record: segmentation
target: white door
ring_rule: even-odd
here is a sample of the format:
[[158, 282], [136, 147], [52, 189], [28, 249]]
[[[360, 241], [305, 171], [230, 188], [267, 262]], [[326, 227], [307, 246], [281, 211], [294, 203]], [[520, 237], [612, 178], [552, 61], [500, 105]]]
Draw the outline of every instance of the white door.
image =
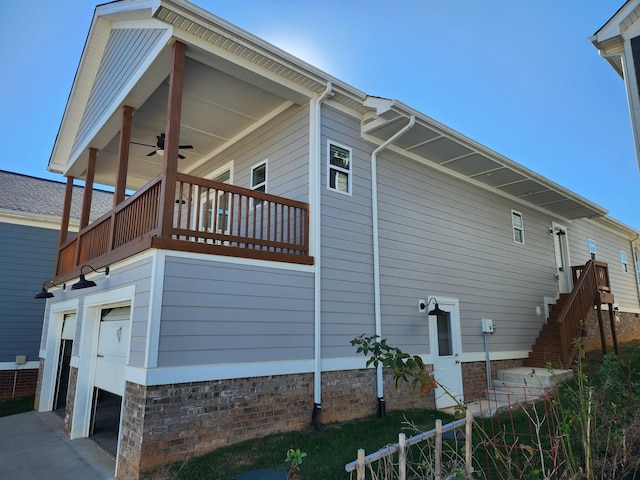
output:
[[[220, 191], [216, 191], [216, 194], [212, 198], [204, 194], [201, 199], [201, 212], [200, 216], [201, 220], [200, 230], [213, 233], [215, 225], [215, 233], [220, 233], [229, 234], [230, 210], [230, 195], [226, 192]], [[231, 170], [226, 170], [212, 178], [214, 181], [227, 184], [231, 183]], [[221, 242], [215, 242], [218, 244]]]
[[439, 385], [435, 390], [435, 404], [437, 409], [451, 407], [463, 402], [463, 391], [462, 372], [460, 359], [461, 351], [461, 341], [459, 307], [457, 300], [451, 300], [439, 299], [438, 306], [444, 313], [437, 315], [429, 315], [430, 349], [433, 360], [434, 376]]
[[124, 395], [125, 377], [125, 371], [128, 357], [130, 314], [130, 307], [122, 307], [103, 311], [100, 323], [96, 366], [95, 373], [95, 386], [103, 390], [122, 396]]
[[564, 226], [554, 223], [552, 225], [554, 248], [556, 264], [556, 277], [558, 284], [559, 293], [569, 293], [572, 288], [572, 281], [570, 271], [570, 266], [568, 250], [567, 230]]

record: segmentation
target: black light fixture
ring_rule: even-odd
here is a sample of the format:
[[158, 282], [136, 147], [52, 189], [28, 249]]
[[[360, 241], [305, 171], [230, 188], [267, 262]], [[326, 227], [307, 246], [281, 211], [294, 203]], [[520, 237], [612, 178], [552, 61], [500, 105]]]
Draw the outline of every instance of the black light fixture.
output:
[[53, 298], [54, 296], [53, 294], [47, 291], [46, 286], [48, 283], [51, 287], [52, 286], [58, 287], [57, 286], [53, 281], [49, 280], [43, 283], [42, 290], [36, 294], [35, 294], [33, 298], [36, 299], [42, 299]]
[[427, 308], [431, 303], [433, 301], [435, 305], [433, 309], [427, 313], [429, 316], [434, 315], [438, 316], [439, 315], [444, 315], [449, 313], [440, 309], [436, 298], [435, 297], [431, 297], [427, 302], [426, 304], [422, 304], [420, 305], [421, 309], [426, 310]]
[[104, 273], [109, 276], [109, 266], [105, 267], [104, 272], [100, 272], [96, 270], [89, 264], [86, 264], [81, 267], [80, 272], [80, 277], [78, 282], [72, 285], [71, 289], [74, 290], [82, 289], [86, 288], [95, 287], [96, 283], [90, 280], [86, 280], [83, 270], [87, 267], [97, 273]]

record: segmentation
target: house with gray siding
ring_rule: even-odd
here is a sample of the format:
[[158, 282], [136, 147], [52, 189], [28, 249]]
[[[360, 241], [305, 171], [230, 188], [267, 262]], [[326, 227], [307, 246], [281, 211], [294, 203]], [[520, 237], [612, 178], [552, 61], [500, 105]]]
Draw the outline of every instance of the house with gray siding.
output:
[[[39, 349], [45, 305], [41, 302], [34, 302], [33, 297], [41, 288], [38, 283], [52, 278], [58, 249], [60, 224], [65, 188], [63, 183], [0, 170], [0, 400], [33, 395], [36, 389], [36, 382], [39, 365]], [[80, 201], [82, 186], [74, 186], [76, 200], [72, 205], [70, 229], [77, 232], [81, 209]], [[94, 214], [109, 211], [112, 202], [110, 192], [95, 192]]]
[[[523, 366], [569, 368], [576, 353], [571, 340], [582, 333], [582, 319], [594, 326], [595, 348], [606, 348], [618, 325], [626, 325], [633, 336], [640, 312], [637, 253], [639, 232], [608, 217], [605, 209], [396, 100], [368, 95], [184, 0], [120, 0], [97, 7], [48, 167], [50, 171], [84, 182], [88, 193], [95, 183], [114, 187], [114, 206], [109, 212], [61, 239], [52, 276], [58, 287], [50, 287], [44, 314], [36, 408], [40, 411], [63, 410], [65, 431], [72, 439], [92, 436], [105, 399], [118, 408], [116, 472], [120, 478], [136, 478], [161, 464], [208, 452], [222, 445], [272, 433], [410, 407], [444, 407], [475, 399], [497, 370]], [[368, 369], [349, 341], [362, 334], [380, 336], [410, 353], [419, 354], [451, 396], [439, 388], [423, 396], [407, 387], [396, 390], [387, 371]], [[63, 225], [70, 214], [67, 201], [61, 211]], [[83, 219], [91, 204], [83, 200]]]

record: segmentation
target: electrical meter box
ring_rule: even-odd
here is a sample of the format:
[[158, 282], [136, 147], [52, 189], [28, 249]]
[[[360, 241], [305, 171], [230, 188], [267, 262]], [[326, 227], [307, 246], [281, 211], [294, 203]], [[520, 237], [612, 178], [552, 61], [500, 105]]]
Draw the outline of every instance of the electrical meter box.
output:
[[483, 319], [481, 320], [482, 332], [485, 333], [494, 333], [494, 327], [493, 320], [491, 319]]

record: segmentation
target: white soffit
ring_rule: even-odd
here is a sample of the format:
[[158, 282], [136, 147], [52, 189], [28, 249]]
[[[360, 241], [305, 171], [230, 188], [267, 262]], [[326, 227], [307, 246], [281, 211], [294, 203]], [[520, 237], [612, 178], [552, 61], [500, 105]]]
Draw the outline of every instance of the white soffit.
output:
[[414, 127], [392, 144], [407, 152], [420, 157], [447, 170], [480, 184], [568, 219], [604, 216], [608, 211], [597, 205], [512, 161], [426, 117], [415, 112], [402, 112], [398, 110], [392, 110], [396, 116], [390, 119], [389, 111], [385, 112], [383, 121], [373, 121], [363, 122], [362, 132], [375, 138], [381, 143], [385, 141], [406, 124], [408, 115], [415, 114], [418, 118]]

